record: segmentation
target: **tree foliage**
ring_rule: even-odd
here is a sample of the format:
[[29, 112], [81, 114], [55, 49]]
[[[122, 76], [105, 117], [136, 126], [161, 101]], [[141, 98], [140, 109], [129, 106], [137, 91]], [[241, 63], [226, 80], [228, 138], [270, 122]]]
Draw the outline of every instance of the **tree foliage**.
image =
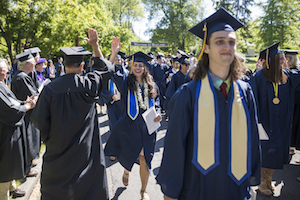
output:
[[[24, 0], [20, 1], [16, 0], [2, 0], [0, 3], [2, 10], [0, 14], [0, 54], [5, 55], [9, 54], [12, 59], [16, 54], [23, 52], [24, 49], [37, 46], [42, 50], [42, 56], [50, 58], [60, 54], [59, 47], [66, 46], [83, 46], [89, 50], [93, 49], [82, 39], [87, 36], [87, 32], [89, 28], [93, 28], [97, 30], [99, 35], [99, 44], [104, 55], [108, 55], [110, 51], [111, 40], [116, 36], [119, 36], [124, 44], [122, 50], [126, 52], [130, 40], [140, 41], [132, 32], [131, 28], [127, 29], [115, 24], [113, 18], [113, 14], [107, 7], [107, 3], [103, 0]], [[125, 1], [138, 3], [140, 1], [134, 0], [127, 0]]]
[[196, 37], [187, 31], [194, 25], [199, 21], [202, 16], [201, 0], [146, 0], [142, 1], [146, 4], [150, 12], [149, 18], [150, 20], [154, 18], [162, 12], [162, 18], [156, 25], [155, 29], [148, 30], [152, 35], [151, 41], [156, 43], [159, 42], [168, 42], [170, 47], [166, 51], [175, 53], [179, 49], [187, 51], [192, 50], [188, 47], [196, 45], [195, 44]]
[[300, 35], [299, 31], [300, 23], [300, 2], [297, 0], [271, 0], [266, 3], [262, 5], [264, 12], [260, 22], [260, 32], [259, 34], [261, 39], [260, 41], [264, 46], [268, 46], [272, 44], [277, 41], [281, 41], [280, 48], [284, 48], [299, 49], [300, 45], [300, 40], [299, 42]]
[[250, 6], [254, 5], [254, 0], [212, 0], [216, 10], [220, 8], [220, 7], [224, 7], [227, 10], [231, 12], [234, 16], [240, 20], [245, 23], [249, 21], [250, 19], [251, 13]]

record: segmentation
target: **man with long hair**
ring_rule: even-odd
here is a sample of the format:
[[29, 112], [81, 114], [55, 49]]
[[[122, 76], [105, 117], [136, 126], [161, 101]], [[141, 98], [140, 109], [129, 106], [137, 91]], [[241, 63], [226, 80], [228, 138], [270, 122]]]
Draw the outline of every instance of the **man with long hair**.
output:
[[244, 25], [222, 8], [215, 13], [194, 27], [190, 31], [204, 40], [203, 47], [195, 74], [194, 79], [177, 90], [169, 104], [169, 122], [164, 145], [164, 152], [159, 174], [157, 180], [161, 187], [165, 200], [173, 199], [188, 200], [232, 200], [251, 199], [250, 185], [258, 185], [260, 176], [260, 152], [255, 103], [250, 84], [238, 80], [242, 74], [242, 68], [235, 54], [237, 46], [237, 39], [235, 31]]

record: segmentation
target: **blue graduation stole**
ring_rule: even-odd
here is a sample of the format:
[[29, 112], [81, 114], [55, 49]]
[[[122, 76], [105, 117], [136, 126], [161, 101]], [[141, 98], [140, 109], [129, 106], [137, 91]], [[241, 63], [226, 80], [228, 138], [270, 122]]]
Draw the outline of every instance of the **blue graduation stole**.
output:
[[[219, 133], [220, 135], [219, 125], [220, 121], [218, 107], [218, 99], [215, 93], [214, 87], [208, 71], [206, 77], [197, 83], [195, 99], [194, 122], [194, 142], [193, 157], [192, 161], [196, 168], [204, 175], [205, 175], [220, 164], [219, 157]], [[237, 185], [239, 185], [251, 175], [251, 124], [249, 112], [239, 85], [236, 81], [232, 81], [232, 89], [229, 95], [231, 96], [229, 117], [230, 121], [229, 132], [229, 167], [228, 174]]]
[[[127, 112], [129, 117], [133, 120], [135, 120], [137, 117], [139, 113], [139, 107], [137, 97], [136, 91], [133, 92], [128, 89], [128, 93], [127, 108]], [[154, 106], [154, 99], [149, 97], [148, 99], [148, 103], [147, 107], [148, 109]]]

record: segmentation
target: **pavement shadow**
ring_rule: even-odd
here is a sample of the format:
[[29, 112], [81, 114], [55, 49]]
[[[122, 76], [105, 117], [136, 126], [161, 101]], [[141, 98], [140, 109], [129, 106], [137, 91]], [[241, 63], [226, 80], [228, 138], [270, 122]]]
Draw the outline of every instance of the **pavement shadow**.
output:
[[109, 130], [104, 133], [101, 133], [101, 138], [102, 144], [108, 143], [107, 142], [111, 134]]
[[164, 147], [164, 137], [160, 138], [157, 142], [156, 140], [155, 151], [156, 152], [160, 152], [160, 148]]
[[158, 175], [160, 168], [161, 167], [158, 167], [153, 169], [153, 173], [156, 177]]
[[116, 191], [114, 197], [110, 200], [117, 200], [118, 198], [125, 189], [126, 191], [126, 187], [119, 187]]

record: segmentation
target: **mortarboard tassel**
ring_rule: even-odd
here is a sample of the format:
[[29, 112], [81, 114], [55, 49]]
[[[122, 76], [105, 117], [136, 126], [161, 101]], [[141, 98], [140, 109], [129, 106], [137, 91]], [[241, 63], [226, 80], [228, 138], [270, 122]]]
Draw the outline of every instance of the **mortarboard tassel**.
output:
[[205, 22], [203, 30], [205, 33], [204, 32], [204, 37], [202, 49], [199, 55], [198, 60], [199, 61], [201, 59], [204, 52], [205, 44], [206, 44], [207, 32], [207, 28], [206, 24], [208, 23]]
[[132, 73], [134, 60], [134, 56], [132, 56], [132, 62], [130, 72], [131, 75]]
[[269, 68], [269, 62], [268, 64], [269, 56], [269, 49], [267, 49], [266, 56], [266, 66], [268, 70]]
[[171, 58], [172, 68], [174, 68], [174, 62]]

